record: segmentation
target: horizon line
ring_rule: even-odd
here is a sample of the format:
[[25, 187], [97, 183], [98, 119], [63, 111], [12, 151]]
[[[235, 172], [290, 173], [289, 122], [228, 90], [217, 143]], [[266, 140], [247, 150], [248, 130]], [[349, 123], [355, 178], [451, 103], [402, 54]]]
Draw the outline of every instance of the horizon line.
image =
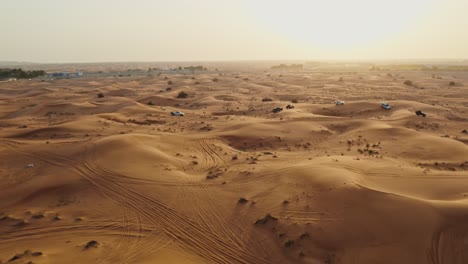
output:
[[299, 61], [308, 62], [371, 62], [394, 61], [458, 61], [462, 62], [467, 61], [468, 63], [468, 58], [392, 58], [394, 59], [386, 58], [364, 59], [335, 59], [329, 58], [331, 59], [248, 59], [222, 60], [224, 59], [216, 60], [157, 60], [141, 61], [137, 60], [121, 61], [86, 61], [80, 62], [76, 61], [58, 62], [51, 62], [29, 61], [0, 60], [0, 65], [1, 63], [22, 64], [94, 64], [117, 63], [193, 63], [195, 62], [200, 63], [204, 63], [235, 62], [279, 62], [286, 61], [295, 62]]

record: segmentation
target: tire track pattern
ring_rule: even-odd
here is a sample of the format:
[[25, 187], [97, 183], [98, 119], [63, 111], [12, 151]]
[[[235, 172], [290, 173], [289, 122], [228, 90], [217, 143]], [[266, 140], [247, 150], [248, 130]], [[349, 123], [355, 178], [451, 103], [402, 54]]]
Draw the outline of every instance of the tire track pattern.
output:
[[[185, 250], [188, 250], [210, 262], [215, 263], [271, 263], [251, 253], [228, 240], [222, 238], [197, 224], [175, 210], [169, 207], [162, 202], [135, 189], [130, 188], [128, 184], [124, 184], [116, 180], [108, 171], [104, 171], [93, 164], [87, 162], [79, 163], [74, 160], [45, 153], [38, 153], [33, 156], [46, 162], [62, 167], [70, 167], [77, 171], [82, 177], [96, 187], [98, 190], [111, 199], [121, 205], [132, 210], [156, 228], [160, 228], [168, 238], [176, 242]], [[28, 153], [21, 154], [32, 155]]]

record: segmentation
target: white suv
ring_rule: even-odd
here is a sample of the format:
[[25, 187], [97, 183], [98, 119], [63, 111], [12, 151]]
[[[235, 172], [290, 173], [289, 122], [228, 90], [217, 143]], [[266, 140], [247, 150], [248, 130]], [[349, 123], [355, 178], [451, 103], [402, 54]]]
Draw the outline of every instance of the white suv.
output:
[[174, 116], [182, 116], [186, 115], [182, 112], [178, 111], [175, 111], [171, 112], [171, 115]]

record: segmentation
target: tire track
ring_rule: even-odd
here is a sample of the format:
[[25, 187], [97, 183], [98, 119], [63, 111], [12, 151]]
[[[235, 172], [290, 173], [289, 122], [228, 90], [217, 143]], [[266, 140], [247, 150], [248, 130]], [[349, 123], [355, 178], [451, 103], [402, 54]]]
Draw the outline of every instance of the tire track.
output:
[[229, 241], [223, 239], [195, 223], [160, 201], [128, 186], [113, 180], [113, 178], [103, 173], [99, 173], [91, 166], [85, 162], [79, 163], [73, 160], [44, 153], [34, 155], [38, 158], [61, 167], [70, 167], [75, 169], [82, 177], [93, 185], [105, 195], [119, 204], [135, 211], [156, 228], [162, 228], [167, 236], [173, 240], [178, 242], [186, 250], [188, 250], [211, 262], [218, 263], [269, 263], [269, 262], [248, 252], [244, 249], [240, 249]]
[[[29, 227], [2, 232], [2, 238], [0, 243], [10, 243], [16, 241], [27, 239], [41, 238], [51, 236], [57, 236], [63, 233], [68, 235], [75, 232], [81, 234], [84, 232], [88, 232], [91, 234], [101, 233], [105, 235], [116, 235], [121, 236], [127, 234], [127, 230], [119, 224], [122, 224], [119, 222], [97, 221], [92, 221], [93, 226], [72, 224], [64, 224], [53, 226]], [[130, 234], [131, 237], [148, 236], [144, 233], [149, 233], [154, 231], [151, 226], [142, 227], [142, 232], [138, 234]]]
[[429, 248], [427, 253], [428, 259], [429, 262], [430, 260], [430, 264], [441, 264], [443, 263], [441, 259], [440, 252], [440, 244], [442, 232], [441, 231], [437, 231], [432, 237], [431, 241], [430, 250]]
[[[192, 207], [197, 209], [193, 215], [194, 219], [202, 226], [212, 231], [213, 233], [225, 238], [235, 245], [240, 248], [246, 248], [246, 244], [239, 237], [231, 227], [232, 223], [229, 223], [225, 220], [214, 210], [211, 208], [217, 208], [215, 200], [211, 194], [212, 192], [205, 187], [212, 186], [200, 181], [190, 181], [194, 186], [179, 186], [180, 190], [179, 193], [184, 194], [184, 197], [191, 203]], [[208, 169], [212, 170], [219, 167], [220, 163], [224, 164], [224, 158], [215, 150], [210, 145], [207, 140], [201, 140], [199, 143], [204, 159], [208, 165]]]
[[234, 223], [229, 223], [222, 218], [213, 208], [217, 208], [215, 201], [210, 195], [210, 190], [206, 189], [201, 182], [200, 186], [192, 187], [186, 187], [180, 188], [180, 192], [186, 194], [187, 200], [191, 205], [191, 208], [196, 208], [193, 210], [186, 210], [186, 214], [190, 213], [194, 220], [201, 226], [209, 230], [214, 234], [227, 240], [238, 248], [240, 249], [247, 248], [245, 242], [241, 240], [234, 230], [230, 226]]

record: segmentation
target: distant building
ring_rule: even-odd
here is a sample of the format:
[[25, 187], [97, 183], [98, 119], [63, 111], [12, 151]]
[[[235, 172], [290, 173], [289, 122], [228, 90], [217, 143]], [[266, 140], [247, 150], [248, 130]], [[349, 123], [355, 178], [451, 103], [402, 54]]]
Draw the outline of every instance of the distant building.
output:
[[60, 78], [76, 78], [84, 76], [82, 72], [52, 72], [54, 73], [49, 73], [49, 77]]

